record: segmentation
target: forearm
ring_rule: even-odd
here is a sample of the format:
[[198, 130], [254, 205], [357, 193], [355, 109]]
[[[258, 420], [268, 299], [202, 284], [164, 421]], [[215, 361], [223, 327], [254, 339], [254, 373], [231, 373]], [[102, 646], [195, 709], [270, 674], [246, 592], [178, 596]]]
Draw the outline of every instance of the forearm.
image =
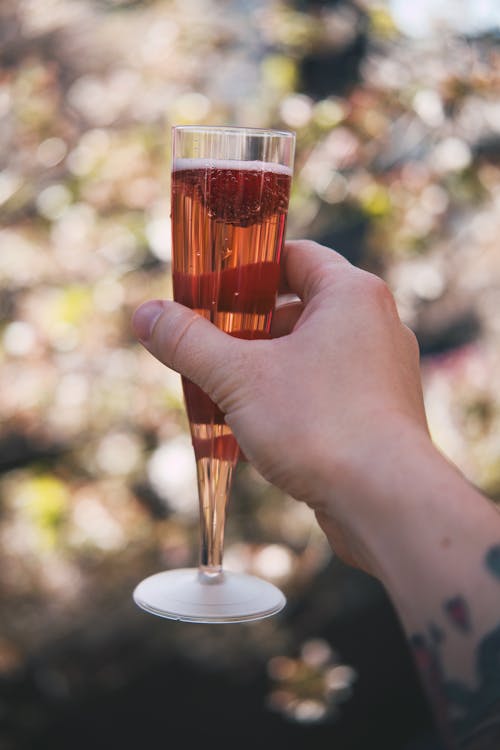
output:
[[[386, 588], [403, 623], [424, 685], [428, 693], [444, 738], [450, 746], [473, 750], [497, 750], [500, 745], [500, 515], [496, 507], [473, 488], [434, 448], [424, 433], [408, 436], [403, 431], [398, 440], [391, 440], [391, 450], [375, 449], [365, 464], [364, 476], [357, 483], [358, 493], [372, 492], [372, 518], [366, 512], [356, 522], [356, 537], [368, 569], [380, 579]], [[351, 493], [350, 502], [356, 502], [356, 497]], [[406, 450], [406, 438], [412, 450]]]

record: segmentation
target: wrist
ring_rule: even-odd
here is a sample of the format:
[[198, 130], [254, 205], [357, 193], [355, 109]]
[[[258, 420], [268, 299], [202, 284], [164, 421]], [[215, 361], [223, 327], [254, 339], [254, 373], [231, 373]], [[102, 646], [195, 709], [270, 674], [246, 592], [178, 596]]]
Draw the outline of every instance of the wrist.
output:
[[[340, 526], [351, 561], [382, 580], [386, 577], [385, 562], [398, 540], [405, 539], [407, 544], [420, 537], [415, 532], [415, 525], [428, 523], [433, 504], [440, 501], [445, 486], [447, 492], [451, 482], [464, 483], [464, 479], [434, 446], [424, 426], [403, 417], [398, 417], [386, 422], [377, 432], [377, 440], [359, 439], [356, 450], [337, 462], [322, 504], [322, 517], [332, 519], [332, 526], [336, 531]], [[336, 540], [330, 539], [334, 548]]]
[[[346, 474], [345, 494], [342, 498], [343, 528], [358, 565], [381, 581], [394, 599], [405, 604], [405, 611], [410, 612], [414, 602], [431, 583], [439, 591], [439, 577], [459, 578], [464, 559], [471, 560], [490, 545], [498, 542], [500, 523], [498, 509], [475, 489], [451, 462], [446, 459], [433, 444], [426, 431], [416, 425], [401, 423], [392, 427], [364, 459], [362, 452]], [[350, 512], [345, 512], [348, 497]]]

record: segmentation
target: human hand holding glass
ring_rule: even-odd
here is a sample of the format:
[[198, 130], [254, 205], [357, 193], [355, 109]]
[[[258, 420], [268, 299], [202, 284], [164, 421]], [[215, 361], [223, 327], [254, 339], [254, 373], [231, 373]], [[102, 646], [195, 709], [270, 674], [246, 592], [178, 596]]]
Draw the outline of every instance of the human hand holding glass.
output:
[[[172, 201], [173, 288], [175, 300], [192, 309], [232, 336], [249, 340], [269, 338], [280, 275], [280, 255], [283, 246], [293, 163], [295, 138], [293, 133], [240, 128], [178, 127], [173, 130]], [[166, 618], [196, 622], [234, 622], [260, 619], [279, 612], [286, 602], [282, 592], [270, 583], [252, 576], [224, 571], [222, 564], [225, 517], [234, 467], [238, 459], [239, 447], [220, 410], [198, 386], [183, 377], [183, 387], [197, 467], [200, 509], [201, 549], [199, 569], [183, 569], [158, 573], [142, 581], [134, 590], [134, 600], [143, 609]]]
[[[382, 582], [402, 621], [447, 747], [483, 737], [492, 748], [498, 740], [498, 724], [491, 690], [499, 688], [490, 671], [477, 669], [477, 664], [492, 664], [498, 639], [499, 511], [434, 447], [427, 428], [419, 370], [417, 339], [400, 321], [394, 298], [382, 280], [351, 265], [337, 253], [309, 241], [286, 242], [282, 258], [283, 279], [298, 300], [275, 311], [270, 341], [243, 342], [224, 334], [200, 316], [174, 302], [148, 302], [134, 316], [134, 328], [148, 350], [163, 363], [197, 382], [221, 407], [248, 460], [273, 484], [312, 507], [333, 549], [346, 562], [363, 568]], [[475, 697], [466, 721], [459, 700], [442, 703], [448, 684], [459, 684], [461, 693]], [[439, 622], [439, 642], [429, 632], [429, 622]]]

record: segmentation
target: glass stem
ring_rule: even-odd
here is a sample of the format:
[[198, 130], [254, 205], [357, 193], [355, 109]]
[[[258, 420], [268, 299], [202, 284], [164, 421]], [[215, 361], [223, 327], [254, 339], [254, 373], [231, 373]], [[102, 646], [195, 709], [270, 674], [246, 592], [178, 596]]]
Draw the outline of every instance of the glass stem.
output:
[[200, 513], [200, 530], [201, 534], [200, 547], [200, 579], [206, 583], [215, 583], [223, 581], [223, 571], [222, 566], [226, 509], [231, 487], [233, 467], [233, 461], [206, 457], [198, 460], [197, 465]]

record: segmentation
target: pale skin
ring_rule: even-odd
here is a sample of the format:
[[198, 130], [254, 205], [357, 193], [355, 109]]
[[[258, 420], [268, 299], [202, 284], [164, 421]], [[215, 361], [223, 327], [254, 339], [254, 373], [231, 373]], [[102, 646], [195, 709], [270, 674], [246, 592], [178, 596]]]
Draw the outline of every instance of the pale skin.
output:
[[305, 240], [286, 243], [283, 255], [283, 290], [295, 294], [298, 300], [278, 308], [273, 322], [273, 340], [243, 341], [226, 335], [192, 311], [173, 302], [157, 300], [143, 304], [135, 313], [133, 323], [138, 338], [157, 359], [197, 383], [221, 408], [247, 459], [273, 484], [311, 506], [334, 551], [347, 562], [379, 578], [389, 594], [405, 628], [447, 747], [486, 750], [500, 747], [500, 723], [496, 723], [500, 706], [500, 516], [496, 507], [480, 493], [435, 448], [428, 433], [420, 379], [418, 346], [414, 335], [400, 320], [392, 293], [380, 278], [356, 268], [330, 249]]

